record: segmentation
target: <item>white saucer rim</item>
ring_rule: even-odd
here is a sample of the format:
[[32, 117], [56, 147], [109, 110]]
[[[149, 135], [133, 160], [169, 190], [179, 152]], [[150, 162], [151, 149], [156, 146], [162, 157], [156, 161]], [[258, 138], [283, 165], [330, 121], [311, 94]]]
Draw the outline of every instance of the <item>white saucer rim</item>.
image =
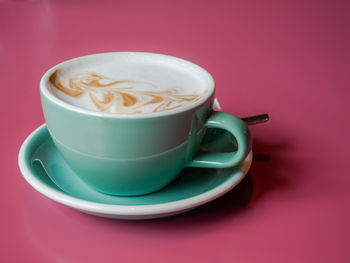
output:
[[46, 126], [46, 124], [42, 124], [27, 137], [21, 146], [18, 157], [18, 162], [21, 173], [28, 183], [36, 190], [45, 196], [57, 202], [79, 210], [87, 211], [98, 214], [110, 215], [133, 216], [139, 216], [165, 214], [190, 209], [202, 205], [215, 199], [223, 195], [238, 185], [248, 172], [252, 162], [252, 150], [248, 155], [238, 171], [228, 180], [216, 187], [208, 191], [198, 195], [176, 201], [167, 202], [159, 204], [139, 205], [124, 205], [104, 204], [96, 202], [88, 201], [73, 197], [66, 193], [63, 193], [47, 186], [33, 176], [25, 161], [26, 157], [25, 153], [28, 146], [34, 136], [42, 129]]

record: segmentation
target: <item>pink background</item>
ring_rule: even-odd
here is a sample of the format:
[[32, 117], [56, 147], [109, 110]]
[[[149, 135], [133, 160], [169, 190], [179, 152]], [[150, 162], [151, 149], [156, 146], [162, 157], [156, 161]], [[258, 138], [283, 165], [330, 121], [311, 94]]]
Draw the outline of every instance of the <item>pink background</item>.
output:
[[[0, 29], [1, 117], [0, 156], [2, 167], [1, 180], [0, 262], [130, 262], [316, 262], [350, 262], [350, 202], [349, 150], [349, 72], [350, 66], [349, 1], [217, 1], [35, 1], [19, 1], [0, 1]], [[61, 61], [78, 56], [106, 51], [145, 51], [169, 54], [193, 61], [211, 72], [217, 83], [217, 95], [225, 111], [242, 117], [267, 112], [272, 119], [268, 124], [251, 127], [254, 138], [253, 152], [270, 156], [268, 161], [254, 161], [250, 176], [237, 188], [222, 198], [204, 207], [176, 217], [147, 221], [124, 221], [104, 219], [83, 214], [54, 202], [36, 192], [21, 176], [17, 163], [18, 150], [25, 137], [44, 122], [39, 97], [39, 81], [43, 73], [50, 67]]]

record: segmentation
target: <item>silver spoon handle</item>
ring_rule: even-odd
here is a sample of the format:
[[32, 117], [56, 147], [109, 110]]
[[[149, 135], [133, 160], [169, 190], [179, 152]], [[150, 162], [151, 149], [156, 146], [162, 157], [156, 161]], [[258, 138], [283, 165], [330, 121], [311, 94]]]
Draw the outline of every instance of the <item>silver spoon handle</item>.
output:
[[243, 121], [248, 125], [253, 125], [263, 123], [268, 121], [269, 119], [269, 115], [267, 114], [261, 114], [259, 115], [251, 116], [242, 118]]

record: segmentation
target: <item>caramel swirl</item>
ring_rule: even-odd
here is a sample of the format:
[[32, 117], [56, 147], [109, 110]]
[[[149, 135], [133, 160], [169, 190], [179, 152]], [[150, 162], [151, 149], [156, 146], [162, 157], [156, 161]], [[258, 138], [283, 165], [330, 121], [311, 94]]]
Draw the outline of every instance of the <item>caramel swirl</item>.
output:
[[[56, 88], [67, 95], [75, 99], [78, 99], [83, 96], [87, 95], [98, 110], [102, 112], [121, 113], [125, 113], [130, 114], [134, 113], [157, 112], [175, 109], [180, 107], [187, 103], [195, 101], [200, 98], [200, 94], [184, 94], [182, 90], [176, 88], [161, 90], [156, 90], [155, 86], [149, 83], [130, 80], [114, 80], [95, 72], [82, 73], [76, 74], [68, 79], [68, 85], [64, 85], [59, 79], [60, 69], [57, 69], [49, 78], [49, 82]], [[139, 84], [150, 88], [137, 89]]]

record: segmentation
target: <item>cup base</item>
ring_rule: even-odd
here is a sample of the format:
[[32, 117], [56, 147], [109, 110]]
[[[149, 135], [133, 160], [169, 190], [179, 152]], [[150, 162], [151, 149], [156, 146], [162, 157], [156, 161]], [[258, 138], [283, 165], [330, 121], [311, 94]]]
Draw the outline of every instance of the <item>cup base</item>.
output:
[[159, 190], [168, 184], [182, 171], [185, 166], [185, 161], [187, 142], [167, 152], [144, 158], [128, 159], [116, 160], [118, 159], [107, 159], [99, 158], [74, 151], [65, 146], [53, 138], [54, 143], [65, 160], [81, 179], [91, 187], [100, 192], [111, 195], [126, 196], [135, 196], [148, 194]]

